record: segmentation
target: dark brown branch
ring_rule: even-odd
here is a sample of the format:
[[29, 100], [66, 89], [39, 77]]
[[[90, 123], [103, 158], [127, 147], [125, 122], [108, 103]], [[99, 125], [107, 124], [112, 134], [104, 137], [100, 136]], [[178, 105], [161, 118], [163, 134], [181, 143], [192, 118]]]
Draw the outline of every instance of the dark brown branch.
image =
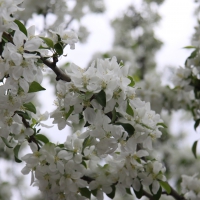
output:
[[144, 197], [145, 195], [148, 199], [149, 197], [149, 200], [154, 200], [152, 195], [147, 192], [144, 190], [143, 191]]
[[[36, 140], [34, 136], [36, 134], [31, 135], [30, 138], [29, 136], [27, 140], [29, 143], [34, 142], [37, 146], [39, 152], [40, 148], [40, 147], [37, 140]], [[22, 121], [25, 127], [28, 128], [32, 128], [29, 123], [28, 120], [27, 122], [23, 115], [18, 114], [20, 113], [14, 113], [17, 114], [22, 118]]]
[[40, 148], [40, 147], [37, 140], [35, 139], [34, 135], [31, 135], [28, 139], [28, 140], [29, 143], [34, 142], [37, 146], [39, 152]]
[[82, 178], [81, 176], [81, 179], [87, 181], [89, 183], [93, 181], [94, 179], [87, 176], [83, 176]]
[[178, 193], [170, 186], [171, 188], [171, 192], [168, 194], [166, 194], [174, 197], [174, 199], [179, 200], [186, 200], [183, 196]]
[[5, 32], [4, 31], [2, 37], [8, 41], [12, 43], [13, 43], [13, 39], [11, 35]]
[[45, 65], [46, 65], [54, 71], [57, 76], [56, 78], [57, 82], [58, 80], [62, 80], [68, 82], [72, 81], [71, 80], [70, 77], [66, 74], [60, 69], [58, 68], [56, 64], [57, 60], [56, 58], [52, 59], [55, 61], [53, 62], [52, 62], [42, 57], [41, 58], [41, 59]]
[[31, 128], [31, 126], [30, 125], [22, 115], [19, 115], [22, 117], [22, 121], [25, 127], [27, 128]]

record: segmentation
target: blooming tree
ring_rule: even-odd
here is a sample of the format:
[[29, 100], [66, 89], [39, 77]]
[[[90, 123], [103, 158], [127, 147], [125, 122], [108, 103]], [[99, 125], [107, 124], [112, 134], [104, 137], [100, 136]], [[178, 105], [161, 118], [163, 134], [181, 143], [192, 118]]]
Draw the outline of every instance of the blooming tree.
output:
[[[44, 34], [37, 34], [35, 26], [27, 27], [19, 18], [23, 0], [1, 0], [0, 5], [0, 44], [1, 60], [0, 77], [1, 81], [0, 92], [0, 105], [1, 109], [0, 120], [0, 136], [6, 148], [12, 148], [16, 163], [24, 161], [25, 165], [21, 171], [25, 175], [31, 173], [31, 184], [37, 186], [46, 199], [58, 200], [63, 199], [88, 199], [92, 198], [101, 199], [106, 195], [112, 199], [117, 192], [134, 195], [138, 198], [145, 196], [149, 199], [160, 199], [163, 194], [167, 194], [174, 199], [181, 200], [189, 199], [194, 200], [200, 199], [199, 180], [196, 175], [191, 176], [183, 175], [181, 185], [182, 189], [181, 194], [168, 183], [166, 168], [161, 160], [156, 158], [154, 150], [154, 141], [158, 140], [162, 134], [161, 129], [167, 128], [159, 114], [152, 110], [149, 102], [143, 101], [137, 90], [146, 91], [134, 82], [134, 78], [130, 75], [129, 66], [117, 61], [116, 56], [109, 59], [97, 59], [85, 70], [73, 63], [64, 71], [59, 68], [57, 64], [62, 57], [65, 47], [69, 45], [70, 49], [75, 49], [75, 45], [79, 40], [76, 32], [68, 30], [62, 25], [55, 27], [58, 22], [62, 22], [63, 15], [66, 11], [64, 1], [61, 2], [60, 7], [53, 7], [51, 1], [47, 7], [41, 3], [39, 11], [44, 10], [46, 14], [53, 10], [59, 15], [55, 24], [46, 24], [44, 28], [48, 31]], [[198, 68], [199, 47], [191, 46], [195, 49], [186, 62], [186, 67], [178, 69], [174, 76], [175, 91], [178, 95], [178, 100], [192, 111], [195, 121], [195, 129], [199, 124], [199, 94], [198, 83], [199, 79]], [[46, 89], [42, 86], [44, 68], [50, 68], [56, 75], [56, 93], [57, 97], [55, 101], [56, 109], [52, 112], [41, 113], [35, 106], [33, 101], [34, 95]], [[51, 142], [47, 137], [40, 133], [41, 128], [48, 126], [42, 123], [50, 116], [60, 131], [68, 126], [75, 130], [63, 143], [57, 144]], [[31, 152], [19, 159], [18, 154], [22, 145], [28, 142]], [[73, 9], [81, 14], [82, 9], [75, 5]], [[197, 140], [193, 146], [193, 152], [196, 157]], [[97, 3], [98, 10], [102, 10], [101, 2]], [[74, 19], [73, 13], [69, 13], [70, 21]], [[89, 2], [89, 7], [94, 9], [93, 4]], [[187, 102], [183, 97], [189, 95]], [[25, 14], [29, 16], [29, 11]]]

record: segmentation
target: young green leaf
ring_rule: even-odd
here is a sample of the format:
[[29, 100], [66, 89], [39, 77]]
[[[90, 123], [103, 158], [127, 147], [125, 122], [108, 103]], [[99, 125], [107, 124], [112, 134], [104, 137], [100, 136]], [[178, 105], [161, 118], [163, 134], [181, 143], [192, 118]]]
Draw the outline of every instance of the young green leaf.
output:
[[112, 118], [111, 123], [114, 123], [116, 121], [117, 117], [117, 113], [115, 107], [112, 112]]
[[70, 107], [69, 111], [65, 114], [65, 119], [67, 120], [69, 116], [70, 116], [74, 109], [74, 106], [70, 106]]
[[57, 146], [61, 148], [64, 148], [65, 147], [64, 144], [58, 144]]
[[36, 113], [36, 109], [34, 105], [30, 102], [28, 103], [23, 104], [23, 105], [26, 109], [27, 110], [34, 113], [35, 115]]
[[86, 197], [86, 198], [90, 199], [91, 195], [91, 193], [89, 189], [85, 187], [86, 188], [79, 188], [79, 190], [82, 196]]
[[169, 128], [163, 123], [159, 123], [155, 124], [158, 126], [162, 126], [164, 128]]
[[199, 50], [195, 49], [188, 58], [188, 59], [192, 59], [192, 58], [196, 57], [198, 51]]
[[42, 134], [38, 134], [34, 136], [35, 138], [36, 139], [43, 142], [44, 144], [49, 143], [49, 139], [44, 135]]
[[83, 151], [86, 147], [91, 145], [92, 140], [93, 139], [89, 136], [85, 138], [83, 142], [83, 146], [82, 144], [83, 148], [82, 147]]
[[18, 155], [21, 145], [17, 144], [19, 145], [16, 145], [14, 149], [13, 148], [15, 160], [17, 163], [21, 163], [22, 162], [18, 157]]
[[193, 46], [186, 46], [182, 48], [189, 49], [195, 49], [197, 47]]
[[16, 113], [20, 116], [28, 120], [30, 120], [30, 117], [27, 112], [17, 111], [14, 112]]
[[130, 195], [132, 195], [130, 188], [126, 188], [126, 193]]
[[63, 47], [60, 43], [56, 43], [54, 46], [54, 48], [56, 52], [58, 55], [62, 55], [63, 53]]
[[168, 182], [159, 181], [161, 186], [163, 187], [161, 188], [164, 188], [168, 195], [169, 194], [171, 193], [171, 188], [169, 184], [168, 183]]
[[84, 160], [80, 163], [87, 169], [87, 165], [85, 161]]
[[200, 123], [200, 119], [198, 119], [195, 121], [194, 128], [196, 130]]
[[29, 89], [28, 93], [39, 92], [37, 91], [47, 90], [41, 86], [38, 82], [34, 81], [33, 81], [30, 86]]
[[129, 103], [129, 101], [127, 104], [126, 113], [130, 115], [130, 116], [134, 116], [134, 112], [132, 108]]
[[3, 137], [1, 137], [1, 138], [5, 145], [9, 148], [14, 148], [8, 143], [10, 142], [6, 141], [8, 140]]
[[105, 107], [106, 105], [106, 95], [104, 90], [101, 90], [100, 92], [94, 95], [94, 97], [101, 106]]
[[196, 152], [198, 140], [194, 142], [192, 146], [192, 151], [194, 155], [195, 158], [197, 158], [197, 156]]
[[129, 136], [133, 135], [135, 130], [133, 126], [131, 124], [118, 122], [114, 124], [117, 125], [121, 125], [129, 135]]
[[127, 77], [131, 80], [129, 81], [131, 81], [129, 85], [128, 86], [132, 87], [136, 84], [135, 83], [132, 77], [130, 76]]
[[50, 38], [44, 37], [40, 37], [47, 45], [48, 47], [53, 48], [54, 48], [54, 46], [53, 42]]
[[21, 24], [23, 23], [18, 20], [14, 20], [14, 21], [17, 25], [18, 26], [20, 31], [22, 32], [27, 36], [28, 36], [26, 26], [25, 28], [24, 24]]

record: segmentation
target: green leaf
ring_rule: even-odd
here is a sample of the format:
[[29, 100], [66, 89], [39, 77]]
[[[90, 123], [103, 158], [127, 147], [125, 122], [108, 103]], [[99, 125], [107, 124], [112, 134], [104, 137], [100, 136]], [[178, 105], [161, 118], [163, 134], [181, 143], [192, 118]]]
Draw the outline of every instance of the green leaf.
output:
[[87, 165], [85, 161], [84, 160], [80, 163], [87, 169]]
[[36, 139], [43, 142], [44, 144], [49, 143], [49, 139], [44, 135], [42, 134], [38, 134], [34, 136], [35, 138]]
[[28, 93], [39, 92], [37, 91], [47, 90], [41, 86], [38, 82], [34, 81], [33, 81], [29, 87], [29, 89]]
[[143, 195], [143, 187], [142, 184], [139, 191], [134, 190], [134, 192], [137, 198], [140, 199]]
[[70, 107], [69, 111], [65, 114], [65, 119], [67, 120], [69, 116], [70, 116], [74, 109], [74, 106], [70, 106]]
[[20, 31], [22, 32], [27, 36], [28, 36], [26, 27], [23, 25], [25, 24], [23, 24], [18, 20], [14, 20], [14, 21], [17, 25], [18, 26]]
[[192, 58], [196, 57], [197, 51], [198, 53], [197, 49], [195, 49], [188, 58], [188, 59], [192, 59]]
[[60, 43], [56, 43], [54, 46], [54, 48], [56, 52], [58, 55], [62, 55], [63, 53], [63, 47]]
[[94, 189], [96, 190], [91, 190], [91, 192], [95, 197], [97, 195], [98, 189]]
[[18, 155], [21, 145], [17, 144], [19, 145], [16, 145], [14, 149], [13, 148], [15, 160], [17, 163], [21, 163], [22, 162], [18, 157]]
[[189, 49], [195, 49], [197, 47], [193, 46], [186, 46], [182, 48]]
[[54, 48], [54, 46], [53, 42], [50, 38], [44, 37], [40, 37], [47, 45], [48, 47], [53, 48]]
[[26, 109], [27, 110], [34, 113], [35, 115], [36, 113], [36, 109], [34, 105], [30, 102], [28, 103], [23, 104], [23, 105]]
[[14, 148], [8, 143], [10, 142], [6, 141], [8, 140], [3, 137], [1, 137], [1, 138], [5, 145], [9, 148]]
[[198, 140], [194, 142], [192, 146], [192, 151], [193, 153], [195, 158], [197, 158], [196, 150], [197, 146]]
[[126, 188], [126, 193], [130, 195], [132, 195], [130, 188]]
[[196, 129], [199, 125], [200, 123], [200, 119], [197, 119], [195, 122], [194, 127], [195, 131]]
[[159, 123], [155, 124], [158, 126], [162, 126], [164, 128], [169, 128], [163, 123]]
[[90, 199], [91, 195], [91, 193], [89, 189], [85, 187], [86, 188], [79, 188], [79, 190], [82, 196], [83, 196]]
[[161, 188], [164, 188], [168, 195], [169, 194], [171, 193], [171, 188], [169, 184], [168, 183], [168, 182], [159, 181], [161, 186], [163, 187]]
[[115, 185], [110, 186], [112, 187], [112, 192], [108, 194], [106, 194], [109, 198], [113, 199], [115, 196], [115, 192], [116, 190]]
[[162, 188], [160, 187], [156, 194], [153, 194], [152, 189], [152, 183], [149, 187], [150, 190], [153, 196], [153, 200], [159, 200], [161, 196], [162, 192]]
[[121, 125], [129, 135], [129, 136], [133, 135], [135, 130], [133, 126], [131, 124], [118, 122], [114, 124], [117, 125]]
[[119, 63], [119, 66], [123, 67], [124, 65], [124, 63], [122, 59]]
[[110, 55], [107, 53], [106, 53], [102, 55], [104, 59], [105, 58], [110, 58]]
[[83, 145], [82, 149], [84, 150], [86, 147], [91, 145], [92, 139], [89, 135], [88, 137], [84, 139], [83, 143], [82, 147]]
[[106, 105], [106, 95], [104, 90], [102, 90], [98, 93], [93, 95], [95, 96], [94, 97], [101, 106], [105, 107]]
[[129, 103], [129, 101], [127, 104], [126, 113], [130, 115], [130, 116], [134, 116], [134, 112], [132, 108]]
[[20, 116], [28, 120], [30, 120], [31, 119], [27, 112], [17, 111], [14, 112], [16, 113]]
[[131, 80], [129, 81], [131, 81], [129, 85], [128, 86], [132, 87], [136, 84], [135, 83], [132, 77], [130, 76], [127, 77]]
[[117, 118], [117, 113], [115, 107], [112, 112], [112, 117], [111, 124], [114, 123]]
[[65, 147], [64, 144], [61, 144], [57, 145], [58, 147], [63, 148]]

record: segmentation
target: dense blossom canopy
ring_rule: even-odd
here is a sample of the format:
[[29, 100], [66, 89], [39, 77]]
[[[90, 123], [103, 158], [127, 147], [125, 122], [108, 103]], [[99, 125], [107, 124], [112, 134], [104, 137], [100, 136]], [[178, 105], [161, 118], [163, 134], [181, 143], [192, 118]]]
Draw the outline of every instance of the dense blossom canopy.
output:
[[[54, 24], [48, 25], [49, 31], [45, 34], [37, 34], [35, 25], [27, 28], [17, 17], [23, 9], [20, 5], [24, 0], [0, 0], [0, 39], [1, 43], [0, 74], [1, 83], [0, 90], [0, 135], [5, 146], [12, 148], [16, 162], [24, 161], [25, 165], [21, 172], [25, 175], [31, 173], [31, 184], [37, 186], [46, 199], [58, 200], [63, 199], [89, 199], [93, 196], [100, 200], [104, 198], [104, 194], [111, 198], [115, 196], [116, 191], [122, 194], [133, 193], [139, 198], [145, 196], [150, 199], [160, 199], [162, 193], [170, 195], [175, 199], [181, 199], [196, 200], [200, 199], [199, 180], [196, 175], [192, 176], [182, 175], [182, 193], [180, 194], [173, 189], [167, 181], [166, 167], [162, 161], [158, 159], [154, 151], [154, 142], [161, 138], [161, 130], [166, 127], [159, 114], [152, 110], [150, 102], [142, 100], [144, 96], [150, 99], [153, 95], [152, 90], [156, 88], [160, 89], [155, 80], [149, 83], [155, 86], [151, 88], [148, 84], [148, 76], [139, 75], [144, 80], [137, 84], [130, 73], [129, 65], [118, 62], [115, 56], [104, 59], [95, 59], [88, 68], [84, 69], [72, 63], [63, 71], [56, 64], [63, 54], [64, 48], [69, 45], [71, 50], [75, 49], [75, 44], [79, 41], [77, 33], [68, 29], [62, 24], [56, 28]], [[198, 88], [199, 78], [199, 47], [190, 47], [195, 49], [186, 62], [186, 67], [177, 69], [173, 77], [174, 89], [166, 88], [162, 90], [160, 94], [164, 94], [170, 104], [165, 102], [162, 106], [168, 109], [177, 109], [182, 106], [192, 108], [193, 116], [198, 127], [199, 121], [199, 92]], [[34, 94], [45, 89], [41, 86], [43, 78], [43, 72], [45, 68], [50, 68], [56, 75], [56, 93], [57, 97], [55, 101], [56, 109], [52, 112], [41, 113], [34, 105]], [[47, 137], [40, 133], [40, 127], [50, 127], [42, 123], [50, 116], [53, 120], [53, 124], [57, 125], [59, 130], [65, 129], [67, 125], [74, 131], [62, 144], [55, 144], [49, 141]], [[31, 152], [18, 159], [18, 153], [21, 145], [28, 142]], [[60, 5], [64, 6], [61, 13], [65, 11], [73, 18], [73, 13], [67, 12], [66, 4], [62, 0]], [[100, 1], [95, 8], [99, 11], [104, 10]], [[73, 9], [82, 15], [77, 5]], [[141, 57], [138, 63], [139, 67], [143, 67]], [[89, 8], [94, 10], [94, 5], [90, 1]], [[58, 12], [58, 8], [48, 7]], [[41, 10], [46, 7], [41, 3]], [[158, 96], [159, 101], [166, 101]], [[114, 25], [121, 22], [115, 20]], [[62, 19], [59, 14], [57, 21]], [[194, 147], [193, 152], [196, 156], [196, 151]], [[131, 6], [130, 11], [135, 12]], [[158, 105], [156, 110], [161, 110]], [[125, 37], [131, 37], [128, 33]], [[147, 29], [146, 33], [150, 34]]]

